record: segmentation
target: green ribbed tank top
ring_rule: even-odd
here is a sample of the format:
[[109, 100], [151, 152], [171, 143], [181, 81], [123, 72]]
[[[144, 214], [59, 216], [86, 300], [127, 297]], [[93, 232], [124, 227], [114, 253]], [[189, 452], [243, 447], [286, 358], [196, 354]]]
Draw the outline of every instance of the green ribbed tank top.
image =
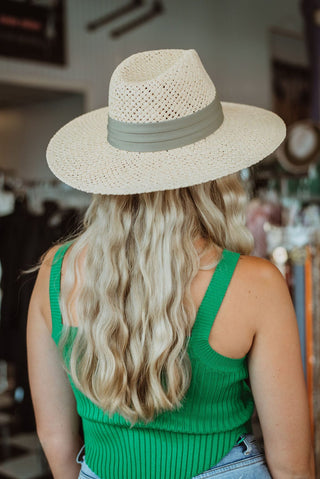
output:
[[[223, 299], [240, 255], [234, 252], [224, 249], [198, 311], [189, 341], [188, 350], [192, 368], [192, 377], [190, 386], [182, 402], [182, 408], [171, 412], [167, 411], [158, 415], [153, 422], [146, 424], [139, 422], [132, 427], [121, 415], [115, 414], [110, 418], [75, 387], [70, 376], [69, 378], [76, 400], [78, 413], [82, 419], [84, 435], [86, 463], [101, 479], [189, 479], [218, 463], [231, 449], [241, 434], [251, 432], [250, 420], [254, 407], [252, 394], [246, 382], [248, 375], [246, 356], [240, 359], [233, 359], [222, 355], [212, 349], [208, 342], [208, 338], [212, 325]], [[62, 246], [57, 252], [52, 263], [50, 282], [50, 298], [52, 318], [52, 336], [57, 345], [63, 328], [59, 304], [61, 269], [63, 258], [70, 243]], [[77, 334], [77, 328], [72, 327], [72, 338]]]

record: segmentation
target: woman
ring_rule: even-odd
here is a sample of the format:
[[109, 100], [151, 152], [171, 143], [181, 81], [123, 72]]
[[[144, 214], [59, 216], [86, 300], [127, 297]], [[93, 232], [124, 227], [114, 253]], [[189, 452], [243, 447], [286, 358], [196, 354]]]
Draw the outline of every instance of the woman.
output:
[[[160, 50], [135, 54], [120, 64], [112, 75], [109, 90], [109, 106], [81, 116], [63, 127], [51, 140], [47, 153], [49, 166], [58, 177], [71, 186], [95, 194], [86, 215], [83, 231], [71, 241], [51, 249], [43, 260], [31, 300], [28, 323], [29, 373], [38, 433], [55, 479], [74, 478], [78, 477], [95, 478], [253, 478], [314, 478], [314, 470], [308, 411], [295, 314], [285, 281], [277, 269], [266, 260], [248, 256], [253, 248], [252, 238], [245, 227], [245, 195], [236, 174], [240, 169], [252, 165], [272, 152], [285, 137], [283, 121], [273, 113], [254, 107], [219, 102], [215, 88], [194, 50]], [[265, 457], [251, 433], [250, 421], [255, 403], [264, 437]], [[81, 448], [77, 410], [82, 421], [85, 449]]]

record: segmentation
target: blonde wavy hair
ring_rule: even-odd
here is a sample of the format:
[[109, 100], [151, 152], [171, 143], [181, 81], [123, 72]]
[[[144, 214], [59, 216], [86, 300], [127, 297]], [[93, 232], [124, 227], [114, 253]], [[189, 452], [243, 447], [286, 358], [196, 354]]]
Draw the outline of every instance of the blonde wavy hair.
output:
[[[190, 383], [191, 367], [187, 352], [188, 341], [196, 316], [196, 310], [190, 291], [191, 282], [200, 269], [209, 269], [217, 265], [223, 248], [249, 255], [253, 248], [253, 239], [245, 224], [245, 210], [247, 197], [237, 173], [202, 184], [178, 189], [130, 195], [94, 195], [85, 217], [83, 230], [75, 239], [69, 251], [60, 302], [64, 326], [60, 345], [61, 351], [66, 346], [73, 321], [71, 307], [75, 305], [78, 328], [69, 357], [67, 369], [76, 387], [110, 415], [118, 413], [133, 425], [138, 421], [149, 422], [159, 412], [179, 408]], [[200, 268], [200, 258], [214, 246], [219, 256], [214, 263]], [[198, 252], [194, 244], [200, 238], [204, 239], [205, 248]], [[84, 251], [83, 274], [81, 274], [80, 257]]]

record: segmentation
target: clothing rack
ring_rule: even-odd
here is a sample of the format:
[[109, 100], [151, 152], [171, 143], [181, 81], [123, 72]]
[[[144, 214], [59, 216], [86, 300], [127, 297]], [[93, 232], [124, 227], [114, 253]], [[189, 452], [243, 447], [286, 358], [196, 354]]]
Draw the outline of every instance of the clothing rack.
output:
[[38, 263], [42, 255], [54, 244], [78, 230], [83, 212], [90, 202], [91, 196], [73, 189], [58, 180], [39, 181], [22, 179], [12, 171], [0, 171], [0, 289], [2, 293], [2, 298], [0, 304], [0, 387], [6, 386], [4, 375], [8, 364], [14, 372], [15, 388], [23, 392], [23, 400], [16, 404], [16, 414], [20, 421], [22, 430], [34, 430], [34, 419], [27, 374], [26, 341], [26, 323], [30, 299], [37, 272], [26, 275], [20, 274]]

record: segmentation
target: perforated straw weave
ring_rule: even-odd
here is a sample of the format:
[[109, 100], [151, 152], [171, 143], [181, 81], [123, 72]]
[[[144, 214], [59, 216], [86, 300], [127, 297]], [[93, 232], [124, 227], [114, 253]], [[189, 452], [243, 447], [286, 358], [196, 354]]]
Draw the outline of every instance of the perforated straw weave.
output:
[[[198, 55], [192, 51], [184, 52], [180, 50], [161, 50], [159, 51], [151, 51], [134, 55], [130, 57], [115, 70], [111, 78], [109, 90], [109, 114], [112, 118], [125, 122], [144, 123], [170, 120], [187, 116], [202, 109], [212, 102], [216, 94], [215, 88], [210, 78], [204, 69]], [[192, 57], [192, 61], [188, 61], [188, 57]]]
[[204, 68], [195, 50], [156, 50], [134, 54], [122, 62], [115, 70], [110, 80], [109, 93], [109, 107], [101, 108], [77, 117], [59, 130], [50, 141], [47, 150], [47, 159], [50, 168], [57, 177], [74, 188], [92, 193], [113, 194], [130, 194], [178, 188], [198, 184], [227, 175], [254, 164], [266, 157], [276, 149], [285, 137], [285, 126], [280, 117], [269, 111], [252, 106], [221, 102], [224, 119], [220, 127], [211, 134], [196, 142], [177, 148], [143, 152], [116, 148], [108, 142], [108, 115], [113, 119], [128, 124], [143, 125], [181, 119], [200, 111], [212, 103], [216, 96], [216, 89]]

